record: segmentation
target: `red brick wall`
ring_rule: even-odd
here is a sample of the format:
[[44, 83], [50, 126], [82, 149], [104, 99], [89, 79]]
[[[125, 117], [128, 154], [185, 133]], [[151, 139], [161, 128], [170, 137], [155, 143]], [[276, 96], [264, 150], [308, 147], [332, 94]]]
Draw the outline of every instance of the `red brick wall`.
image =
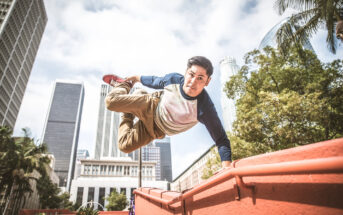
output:
[[[157, 214], [161, 215], [168, 214], [207, 215], [236, 214], [240, 215], [245, 214], [343, 214], [343, 170], [341, 173], [327, 174], [282, 175], [272, 176], [262, 176], [244, 177], [243, 179], [246, 184], [253, 184], [255, 187], [254, 193], [253, 191], [240, 187], [240, 199], [237, 201], [238, 194], [235, 188], [236, 182], [234, 178], [228, 180], [213, 187], [203, 191], [184, 201], [183, 207], [181, 207], [181, 202], [168, 207], [150, 200], [147, 198], [136, 194], [136, 214], [142, 215], [147, 214]], [[308, 159], [335, 157], [343, 157], [343, 138], [334, 140], [318, 143], [252, 157], [238, 161], [236, 164], [236, 168], [261, 164], [275, 163]], [[169, 200], [180, 194], [175, 192], [167, 192], [156, 189], [150, 190], [146, 188], [141, 191], [164, 199]]]

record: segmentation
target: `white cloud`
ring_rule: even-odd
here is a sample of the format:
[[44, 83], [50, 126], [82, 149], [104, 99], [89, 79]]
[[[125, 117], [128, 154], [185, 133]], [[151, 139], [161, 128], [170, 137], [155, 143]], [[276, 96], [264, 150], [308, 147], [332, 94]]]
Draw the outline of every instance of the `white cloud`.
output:
[[44, 77], [31, 77], [28, 83], [26, 90], [20, 109], [14, 131], [14, 135], [21, 136], [21, 128], [28, 128], [31, 130], [32, 136], [37, 140], [42, 138], [41, 135], [42, 130], [45, 123], [47, 110], [49, 105], [52, 88], [52, 84]]

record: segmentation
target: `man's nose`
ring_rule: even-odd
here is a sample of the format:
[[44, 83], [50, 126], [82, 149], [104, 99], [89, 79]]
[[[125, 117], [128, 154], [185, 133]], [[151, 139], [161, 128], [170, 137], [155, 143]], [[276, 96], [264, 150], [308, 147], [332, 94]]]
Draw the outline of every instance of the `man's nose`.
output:
[[194, 77], [191, 79], [191, 83], [192, 85], [195, 84], [196, 80], [196, 78]]

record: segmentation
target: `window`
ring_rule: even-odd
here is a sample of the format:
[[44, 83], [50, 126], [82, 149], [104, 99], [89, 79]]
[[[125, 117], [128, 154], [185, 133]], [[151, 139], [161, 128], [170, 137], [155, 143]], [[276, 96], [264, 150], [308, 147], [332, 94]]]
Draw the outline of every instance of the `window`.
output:
[[91, 166], [92, 165], [85, 165], [84, 168], [84, 175], [89, 175], [90, 174]]
[[131, 171], [130, 175], [133, 176], [137, 176], [138, 174], [137, 175], [138, 171], [138, 167], [136, 166], [131, 166]]
[[87, 202], [94, 201], [94, 192], [95, 188], [93, 187], [89, 187], [88, 191], [88, 195]]
[[123, 193], [126, 197], [126, 188], [120, 188], [120, 193]]
[[124, 176], [129, 176], [130, 172], [130, 166], [124, 166]]
[[107, 166], [105, 165], [101, 165], [100, 168], [100, 175], [105, 175], [106, 174]]
[[98, 175], [99, 173], [99, 165], [94, 165], [92, 168], [92, 175]]
[[76, 203], [80, 205], [82, 204], [83, 193], [84, 189], [83, 187], [78, 187], [77, 190], [77, 194]]
[[[105, 198], [104, 200], [105, 196], [105, 189], [104, 187], [100, 187], [99, 192], [99, 201], [98, 199], [99, 204], [101, 204], [104, 208], [105, 206]], [[98, 207], [98, 210], [103, 210], [103, 209], [102, 207]]]
[[118, 176], [122, 175], [122, 166], [117, 166], [116, 171], [116, 175], [118, 175]]

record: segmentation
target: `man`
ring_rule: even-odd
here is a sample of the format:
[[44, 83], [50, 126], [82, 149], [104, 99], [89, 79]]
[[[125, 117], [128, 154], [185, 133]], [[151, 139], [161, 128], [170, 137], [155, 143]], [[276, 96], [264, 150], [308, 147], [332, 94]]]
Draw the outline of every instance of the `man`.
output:
[[[211, 63], [207, 58], [200, 56], [196, 56], [189, 59], [187, 65], [187, 69], [184, 75], [176, 73], [167, 74], [165, 77], [145, 76], [133, 76], [122, 79], [114, 75], [105, 75], [103, 80], [115, 88], [107, 95], [105, 100], [107, 108], [112, 111], [123, 112], [122, 120], [119, 129], [119, 148], [124, 152], [129, 153], [147, 144], [155, 139], [160, 139], [169, 134], [169, 136], [183, 132], [189, 129], [199, 122], [203, 123], [206, 127], [217, 146], [221, 159], [223, 167], [229, 167], [231, 160], [231, 152], [230, 143], [220, 121], [214, 106], [209, 96], [204, 88], [210, 83], [213, 67]], [[156, 89], [164, 89], [161, 91], [157, 91], [151, 94], [137, 94], [139, 93], [128, 94], [136, 82], [140, 82], [145, 86]], [[140, 119], [134, 124], [133, 122], [135, 115]]]

